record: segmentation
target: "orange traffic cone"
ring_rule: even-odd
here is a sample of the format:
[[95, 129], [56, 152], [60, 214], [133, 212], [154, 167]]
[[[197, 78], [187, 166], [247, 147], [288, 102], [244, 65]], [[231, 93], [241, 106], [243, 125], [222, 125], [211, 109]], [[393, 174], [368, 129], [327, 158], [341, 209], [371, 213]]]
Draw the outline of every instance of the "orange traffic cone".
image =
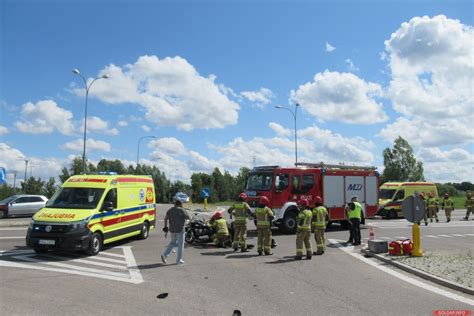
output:
[[373, 240], [375, 239], [374, 228], [373, 226], [370, 226], [369, 236], [369, 240]]

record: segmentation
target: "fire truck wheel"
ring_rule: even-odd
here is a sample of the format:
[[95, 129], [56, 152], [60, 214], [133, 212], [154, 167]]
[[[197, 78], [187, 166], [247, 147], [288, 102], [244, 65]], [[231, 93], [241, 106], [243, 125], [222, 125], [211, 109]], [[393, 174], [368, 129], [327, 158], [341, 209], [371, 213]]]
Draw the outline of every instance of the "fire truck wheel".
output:
[[289, 234], [293, 234], [296, 232], [297, 224], [296, 218], [297, 214], [295, 211], [290, 211], [285, 214], [285, 215], [282, 222], [282, 229], [285, 233]]
[[348, 220], [342, 220], [344, 221], [340, 221], [340, 223], [343, 229], [346, 230], [350, 229], [351, 224], [350, 223]]

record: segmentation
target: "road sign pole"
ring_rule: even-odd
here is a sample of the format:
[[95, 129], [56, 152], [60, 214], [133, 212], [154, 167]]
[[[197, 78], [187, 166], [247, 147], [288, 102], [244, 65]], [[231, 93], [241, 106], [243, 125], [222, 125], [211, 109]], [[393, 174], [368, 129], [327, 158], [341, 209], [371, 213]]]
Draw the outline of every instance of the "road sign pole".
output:
[[205, 198], [204, 201], [204, 209], [207, 210], [207, 198]]
[[424, 255], [421, 246], [420, 232], [420, 228], [418, 224], [416, 223], [414, 223], [412, 229], [413, 237], [413, 249], [411, 253], [412, 256], [417, 257], [421, 257]]

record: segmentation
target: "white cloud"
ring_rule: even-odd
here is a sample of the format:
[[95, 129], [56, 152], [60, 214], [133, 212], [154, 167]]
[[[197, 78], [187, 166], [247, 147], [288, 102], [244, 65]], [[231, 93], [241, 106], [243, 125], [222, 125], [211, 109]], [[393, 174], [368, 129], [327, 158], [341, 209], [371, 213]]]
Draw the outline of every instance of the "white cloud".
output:
[[417, 160], [423, 161], [425, 173], [425, 178], [430, 181], [443, 182], [460, 182], [467, 181], [474, 182], [474, 155], [461, 148], [456, 148], [444, 151], [439, 148], [421, 148], [417, 156]]
[[149, 126], [145, 125], [141, 125], [141, 129], [146, 132], [147, 132], [147, 133], [151, 131], [151, 128]]
[[120, 121], [116, 124], [121, 127], [126, 127], [128, 126], [128, 122], [123, 120]]
[[350, 72], [355, 72], [359, 71], [359, 68], [356, 66], [355, 65], [351, 59], [346, 59], [345, 62]]
[[261, 86], [260, 90], [256, 91], [245, 91], [240, 94], [247, 99], [252, 102], [254, 102], [258, 105], [262, 106], [270, 103], [271, 99], [275, 97], [273, 93], [270, 89]]
[[149, 148], [153, 148], [156, 152], [164, 152], [171, 155], [183, 155], [187, 153], [187, 151], [185, 147], [182, 142], [175, 138], [174, 138], [168, 137], [170, 138], [161, 138], [152, 140], [148, 145]]
[[142, 56], [133, 64], [129, 64], [122, 67], [111, 65], [104, 68], [99, 74], [110, 74], [110, 79], [97, 81], [91, 94], [103, 101], [113, 104], [126, 103], [133, 103], [138, 104], [144, 108], [146, 112], [145, 116], [150, 122], [163, 126], [175, 126], [179, 129], [190, 130], [197, 128], [220, 128], [237, 123], [239, 105], [228, 98], [226, 94], [222, 92], [222, 87], [215, 83], [216, 76], [202, 77], [194, 67], [183, 58], [179, 57], [160, 59], [155, 56]]
[[426, 17], [416, 17], [405, 23], [385, 42], [385, 49], [389, 57], [392, 76], [388, 92], [395, 110], [402, 114], [402, 117], [382, 130], [379, 134], [387, 140], [393, 140], [397, 133], [411, 142], [425, 146], [440, 146], [474, 142], [472, 123], [474, 117], [472, 91], [472, 84], [474, 77], [473, 50], [474, 30], [471, 26], [463, 25], [457, 20], [453, 20], [441, 15], [432, 18]]
[[270, 122], [268, 126], [279, 136], [286, 137], [290, 136], [293, 132], [289, 129], [284, 128], [284, 127], [279, 124], [274, 122]]
[[27, 103], [22, 106], [21, 120], [16, 122], [15, 125], [22, 133], [46, 134], [50, 134], [56, 129], [61, 133], [65, 135], [71, 135], [74, 130], [72, 119], [73, 116], [71, 112], [60, 107], [52, 100], [43, 100], [34, 104], [30, 102]]
[[0, 135], [8, 134], [9, 132], [8, 128], [4, 127], [6, 126], [1, 126], [0, 124]]
[[[24, 179], [25, 169], [25, 159], [28, 160], [27, 171], [27, 179], [31, 176], [38, 178], [39, 177], [44, 180], [52, 177], [56, 177], [60, 174], [62, 166], [64, 165], [64, 161], [54, 158], [44, 158], [28, 157], [19, 150], [4, 143], [0, 143], [0, 166], [4, 166], [7, 171], [7, 183], [11, 185], [15, 184], [18, 188]], [[16, 172], [16, 182], [14, 179], [14, 175]]]
[[[86, 151], [88, 152], [95, 151], [99, 151], [110, 152], [111, 150], [111, 145], [108, 143], [104, 141], [97, 140], [90, 138], [88, 138], [86, 142]], [[62, 149], [77, 152], [82, 152], [83, 150], [83, 139], [77, 139], [77, 140], [69, 142], [66, 143], [60, 146]]]
[[378, 103], [375, 98], [383, 93], [380, 85], [371, 82], [367, 82], [351, 73], [345, 73], [331, 72], [327, 70], [325, 72], [316, 74], [313, 81], [302, 85], [295, 91], [291, 91], [291, 98], [294, 102], [299, 103], [302, 107], [321, 121], [327, 121], [332, 120], [352, 124], [371, 124], [387, 121], [387, 116], [383, 110], [382, 104]]
[[326, 52], [330, 53], [336, 49], [335, 47], [330, 44], [331, 43], [326, 42], [326, 49], [325, 47]]
[[119, 134], [119, 131], [115, 128], [113, 128], [109, 127], [109, 125], [108, 121], [105, 121], [98, 117], [94, 116], [90, 117], [88, 117], [87, 124], [87, 130], [92, 132], [96, 132], [102, 134], [114, 136]]

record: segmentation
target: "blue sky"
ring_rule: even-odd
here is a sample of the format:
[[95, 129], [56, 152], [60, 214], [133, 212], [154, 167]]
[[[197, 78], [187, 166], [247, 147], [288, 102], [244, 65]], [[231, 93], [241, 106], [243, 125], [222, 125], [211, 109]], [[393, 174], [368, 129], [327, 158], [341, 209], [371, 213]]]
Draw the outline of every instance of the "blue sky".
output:
[[219, 168], [235, 173], [242, 166], [265, 164], [291, 165], [294, 161], [293, 118], [289, 112], [275, 109], [275, 104], [292, 108], [298, 101], [299, 160], [320, 162], [383, 166], [382, 152], [400, 134], [413, 145], [418, 159], [424, 162], [426, 179], [436, 181], [473, 181], [472, 81], [473, 77], [473, 7], [470, 1], [346, 1], [21, 1], [1, 0], [0, 165], [6, 168], [12, 183], [12, 171], [18, 171], [18, 179], [23, 178], [25, 158], [33, 163], [28, 172], [37, 177], [55, 176], [73, 157], [81, 154], [85, 97], [81, 80], [70, 71], [77, 67], [88, 80], [107, 73], [111, 78], [94, 82], [89, 97], [87, 158], [95, 163], [102, 158], [123, 160], [126, 165], [135, 162], [137, 142], [142, 135], [155, 135], [156, 139], [143, 141], [140, 151], [141, 162], [155, 164], [172, 178], [188, 181], [191, 173]]

